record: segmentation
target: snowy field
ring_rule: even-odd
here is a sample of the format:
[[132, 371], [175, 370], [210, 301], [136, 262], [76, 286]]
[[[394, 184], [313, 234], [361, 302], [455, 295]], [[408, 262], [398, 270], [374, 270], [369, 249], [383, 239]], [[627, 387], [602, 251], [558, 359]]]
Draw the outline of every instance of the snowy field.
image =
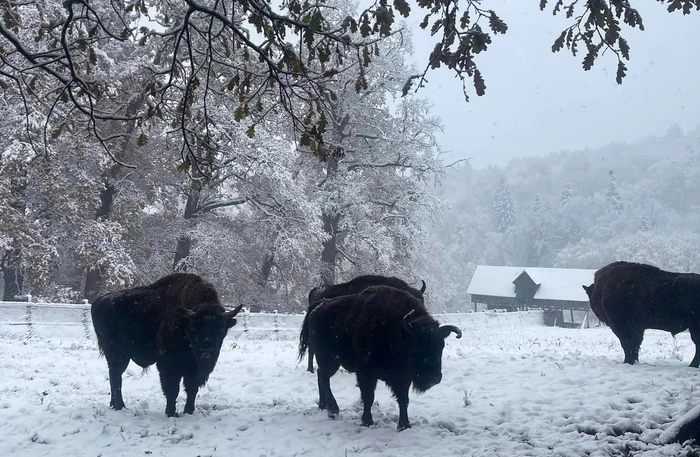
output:
[[[124, 376], [124, 397], [128, 410], [110, 411], [106, 363], [90, 342], [0, 340], [0, 430], [0, 455], [41, 456], [286, 456], [548, 456], [602, 456], [615, 455], [660, 456], [694, 455], [692, 448], [657, 443], [660, 435], [676, 418], [699, 403], [698, 369], [688, 368], [694, 349], [687, 332], [674, 339], [667, 333], [648, 331], [640, 353], [640, 365], [622, 365], [623, 352], [609, 328], [564, 329], [534, 325], [468, 328], [461, 340], [449, 337], [444, 356], [442, 383], [420, 396], [412, 392], [409, 415], [413, 428], [397, 433], [398, 407], [380, 381], [373, 413], [376, 425], [368, 429], [360, 426], [361, 406], [353, 375], [341, 371], [330, 380], [342, 413], [333, 421], [317, 408], [316, 376], [305, 371], [305, 361], [296, 363], [296, 341], [237, 341], [227, 337], [219, 362], [208, 383], [199, 393], [195, 415], [167, 419], [155, 365], [146, 374], [132, 362]], [[181, 392], [177, 411], [183, 409], [185, 392]]]

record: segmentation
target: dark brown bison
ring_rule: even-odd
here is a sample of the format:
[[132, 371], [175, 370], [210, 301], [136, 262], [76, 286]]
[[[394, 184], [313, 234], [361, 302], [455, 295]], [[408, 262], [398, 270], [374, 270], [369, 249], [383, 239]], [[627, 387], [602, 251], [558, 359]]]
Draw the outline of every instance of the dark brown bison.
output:
[[625, 354], [624, 363], [633, 364], [638, 361], [638, 353], [646, 329], [655, 329], [667, 331], [675, 335], [689, 328], [691, 337], [696, 346], [696, 353], [689, 366], [698, 367], [700, 363], [700, 278], [698, 274], [670, 272], [645, 264], [618, 261], [610, 264], [597, 271], [594, 276], [594, 283], [590, 286], [583, 286], [589, 296], [591, 308], [600, 321], [608, 325], [619, 339]]
[[[333, 298], [345, 295], [352, 295], [360, 292], [368, 287], [378, 285], [384, 285], [404, 290], [423, 302], [423, 295], [427, 286], [423, 280], [421, 290], [413, 288], [404, 281], [396, 277], [389, 277], [378, 275], [362, 275], [354, 278], [350, 281], [334, 285], [323, 285], [312, 289], [309, 293], [307, 314], [311, 312], [323, 299]], [[314, 357], [314, 351], [309, 347], [307, 371], [314, 373], [313, 363]]]
[[394, 394], [399, 406], [398, 431], [410, 427], [407, 411], [409, 401], [408, 394], [410, 387], [420, 393], [438, 384], [442, 379], [441, 362], [445, 339], [452, 331], [461, 339], [462, 333], [457, 327], [450, 325], [441, 325], [429, 314], [421, 300], [406, 291], [386, 286], [372, 286], [357, 294], [323, 300], [315, 309], [306, 315], [300, 334], [299, 361], [309, 347], [315, 351], [318, 367], [319, 408], [328, 410], [329, 417], [335, 418], [340, 410], [330, 388], [330, 379], [341, 365], [350, 372], [355, 372], [363, 403], [362, 425], [369, 426], [373, 424], [371, 411], [377, 380], [383, 380]]
[[122, 396], [122, 375], [131, 360], [143, 368], [156, 364], [166, 402], [165, 414], [169, 417], [176, 416], [175, 407], [182, 378], [187, 396], [184, 414], [193, 414], [197, 390], [206, 383], [216, 364], [224, 338], [229, 328], [236, 324], [235, 316], [243, 306], [227, 312], [220, 303], [217, 291], [212, 285], [195, 274], [175, 273], [166, 276], [147, 286], [132, 288], [101, 296], [92, 304], [91, 312], [98, 345], [108, 364], [111, 395], [110, 406], [119, 411], [125, 406]]

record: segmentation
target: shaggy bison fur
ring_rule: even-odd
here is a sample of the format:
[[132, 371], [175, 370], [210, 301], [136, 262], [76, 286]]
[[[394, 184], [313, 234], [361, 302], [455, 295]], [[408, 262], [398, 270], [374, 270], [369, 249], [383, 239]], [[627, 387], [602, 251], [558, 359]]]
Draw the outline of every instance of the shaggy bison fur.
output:
[[300, 333], [299, 356], [300, 361], [308, 347], [312, 348], [316, 355], [318, 367], [319, 408], [328, 410], [329, 417], [334, 418], [339, 414], [339, 408], [330, 386], [330, 379], [341, 366], [351, 372], [355, 372], [363, 403], [362, 425], [369, 426], [373, 424], [371, 411], [377, 380], [383, 380], [394, 394], [399, 406], [398, 431], [410, 427], [407, 411], [409, 400], [408, 394], [411, 384], [416, 392], [423, 392], [440, 383], [442, 378], [441, 363], [445, 338], [454, 331], [459, 339], [462, 334], [459, 328], [452, 325], [440, 325], [428, 312], [421, 301], [406, 291], [386, 286], [372, 286], [355, 295], [348, 295], [325, 300], [306, 316]]
[[[422, 285], [420, 290], [410, 286], [404, 281], [396, 277], [389, 277], [378, 275], [364, 275], [358, 276], [347, 282], [334, 285], [323, 285], [312, 289], [309, 293], [307, 314], [311, 312], [324, 299], [334, 298], [340, 296], [357, 294], [368, 287], [378, 285], [384, 285], [404, 290], [423, 302], [423, 295], [427, 286], [423, 280]], [[307, 371], [314, 373], [313, 363], [314, 357], [314, 351], [309, 347]]]
[[630, 364], [637, 362], [639, 349], [646, 329], [655, 329], [667, 331], [675, 335], [689, 328], [691, 337], [696, 346], [696, 353], [689, 366], [698, 367], [700, 363], [700, 278], [699, 274], [670, 272], [646, 264], [618, 261], [605, 266], [595, 273], [594, 282], [591, 286], [583, 286], [589, 296], [591, 308], [600, 321], [608, 325], [619, 339], [625, 354], [624, 362]]
[[111, 395], [110, 406], [117, 411], [125, 407], [122, 395], [122, 375], [131, 360], [144, 369], [155, 363], [159, 372], [162, 389], [166, 399], [165, 413], [169, 417], [176, 416], [175, 407], [182, 378], [187, 396], [184, 414], [193, 414], [197, 390], [206, 383], [216, 364], [223, 341], [228, 329], [236, 325], [235, 317], [243, 305], [227, 312], [220, 303], [217, 291], [212, 285], [195, 274], [175, 273], [166, 276], [149, 285], [115, 292], [99, 297], [92, 305], [91, 312], [98, 345], [108, 364]]

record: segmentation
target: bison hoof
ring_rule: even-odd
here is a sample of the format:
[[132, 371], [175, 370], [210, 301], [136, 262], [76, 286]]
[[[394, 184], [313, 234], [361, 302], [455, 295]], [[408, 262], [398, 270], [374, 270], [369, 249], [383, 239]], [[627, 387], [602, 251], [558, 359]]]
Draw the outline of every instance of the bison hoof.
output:
[[361, 424], [362, 426], [369, 427], [373, 425], [374, 425], [373, 419], [371, 418], [367, 419], [363, 418]]
[[124, 404], [120, 404], [114, 405], [115, 404], [110, 404], [110, 407], [116, 411], [119, 411], [125, 408], [125, 406]]
[[402, 423], [400, 422], [397, 427], [397, 429], [399, 432], [409, 428], [411, 428], [411, 426], [409, 422]]
[[183, 410], [183, 414], [187, 414], [191, 415], [194, 414], [194, 408], [190, 409], [187, 409]]
[[166, 416], [169, 417], [173, 417], [178, 418], [181, 416], [176, 412], [170, 412], [166, 411]]
[[336, 419], [339, 415], [339, 411], [333, 411], [329, 410], [328, 413], [328, 417], [331, 419]]

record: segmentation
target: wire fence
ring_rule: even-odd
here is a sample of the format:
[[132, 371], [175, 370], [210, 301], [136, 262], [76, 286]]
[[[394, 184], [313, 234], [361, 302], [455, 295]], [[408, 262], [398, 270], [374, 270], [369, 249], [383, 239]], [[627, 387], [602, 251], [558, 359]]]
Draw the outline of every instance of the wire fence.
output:
[[[0, 302], [0, 339], [11, 340], [66, 340], [86, 342], [95, 342], [95, 337], [90, 310], [90, 304], [37, 303], [19, 302]], [[304, 318], [304, 314], [264, 313], [254, 313], [243, 311], [237, 317], [237, 325], [228, 331], [228, 337], [237, 340], [258, 340], [289, 341], [298, 339], [300, 329]], [[440, 322], [456, 325], [463, 330], [494, 327], [516, 327], [534, 325], [543, 325], [543, 312], [538, 310], [507, 313], [492, 312], [432, 314]]]

